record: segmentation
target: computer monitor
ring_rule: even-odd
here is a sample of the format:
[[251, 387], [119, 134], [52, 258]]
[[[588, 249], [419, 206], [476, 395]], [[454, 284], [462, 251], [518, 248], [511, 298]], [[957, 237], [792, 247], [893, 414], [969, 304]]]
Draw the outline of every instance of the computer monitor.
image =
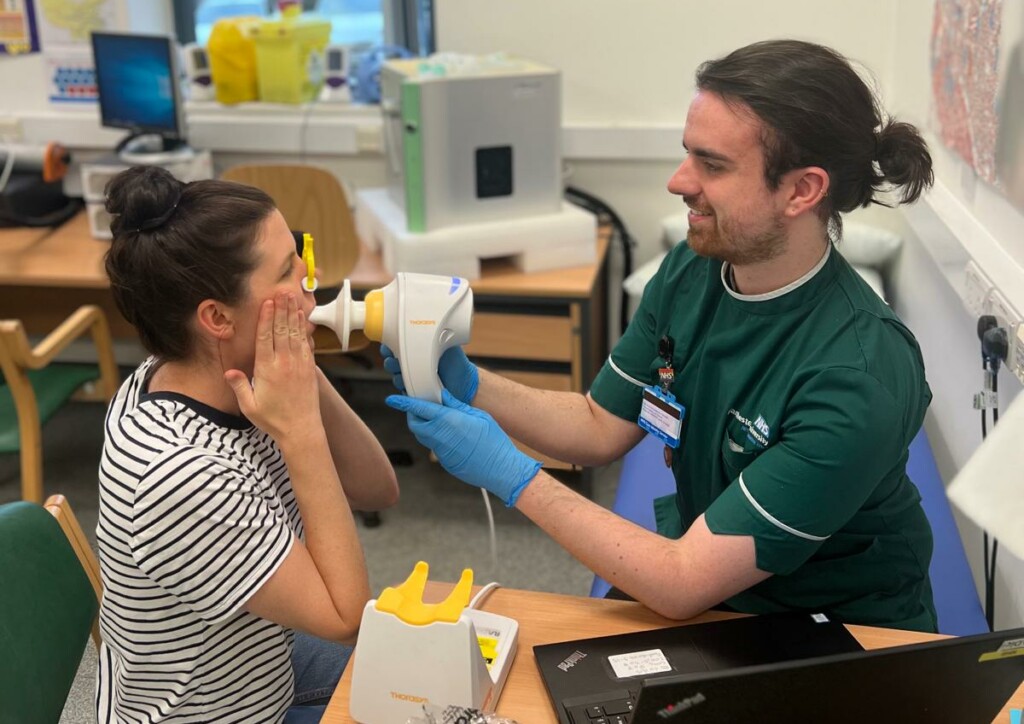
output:
[[92, 44], [102, 126], [126, 129], [129, 133], [116, 149], [123, 160], [130, 163], [161, 163], [190, 156], [192, 152], [185, 142], [186, 130], [180, 84], [177, 46], [171, 37], [122, 33], [92, 32]]

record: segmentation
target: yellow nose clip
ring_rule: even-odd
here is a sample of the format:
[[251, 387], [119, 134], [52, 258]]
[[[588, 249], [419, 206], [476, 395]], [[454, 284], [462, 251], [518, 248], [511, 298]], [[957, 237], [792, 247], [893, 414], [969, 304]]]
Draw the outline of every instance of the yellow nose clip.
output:
[[469, 602], [473, 579], [473, 570], [464, 568], [458, 583], [446, 599], [438, 604], [427, 604], [422, 601], [429, 568], [427, 562], [419, 561], [405, 582], [397, 587], [386, 587], [376, 601], [375, 610], [394, 615], [407, 624], [418, 626], [423, 626], [437, 622], [456, 623]]
[[312, 235], [308, 233], [303, 233], [303, 246], [301, 258], [305, 264], [307, 273], [302, 283], [306, 292], [314, 292], [318, 287], [318, 282], [315, 276], [314, 241]]

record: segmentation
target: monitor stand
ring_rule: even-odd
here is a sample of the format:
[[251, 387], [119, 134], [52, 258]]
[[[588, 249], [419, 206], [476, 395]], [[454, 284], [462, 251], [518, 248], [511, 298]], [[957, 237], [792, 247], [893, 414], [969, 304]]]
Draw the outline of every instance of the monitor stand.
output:
[[115, 153], [122, 162], [132, 165], [162, 165], [191, 160], [195, 155], [195, 151], [184, 140], [167, 138], [155, 133], [132, 133], [120, 142], [115, 149]]

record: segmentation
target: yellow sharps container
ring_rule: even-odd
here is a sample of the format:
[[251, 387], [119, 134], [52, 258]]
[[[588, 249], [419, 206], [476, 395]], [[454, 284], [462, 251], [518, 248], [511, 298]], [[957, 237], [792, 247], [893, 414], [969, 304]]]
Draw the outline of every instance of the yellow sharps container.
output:
[[245, 16], [219, 19], [214, 25], [207, 46], [212, 80], [214, 85], [216, 100], [221, 103], [232, 104], [258, 99], [256, 48], [252, 35], [254, 30], [262, 21], [260, 17]]
[[325, 73], [324, 51], [329, 41], [331, 25], [329, 20], [313, 17], [303, 17], [299, 12], [300, 8], [297, 4], [283, 9], [280, 19], [263, 20], [252, 32], [256, 47], [257, 73], [260, 101], [297, 104], [314, 99], [318, 93], [323, 82]]

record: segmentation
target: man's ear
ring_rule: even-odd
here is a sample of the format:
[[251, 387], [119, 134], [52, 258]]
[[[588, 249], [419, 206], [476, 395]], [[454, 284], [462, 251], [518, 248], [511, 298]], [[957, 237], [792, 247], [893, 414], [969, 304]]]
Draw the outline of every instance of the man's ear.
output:
[[208, 298], [200, 303], [195, 314], [200, 335], [209, 337], [219, 340], [224, 340], [233, 336], [235, 329], [233, 317], [233, 310], [219, 302]]
[[787, 186], [789, 192], [783, 212], [788, 217], [795, 218], [809, 211], [813, 211], [827, 197], [830, 183], [829, 175], [825, 170], [819, 167], [806, 167], [790, 171]]

